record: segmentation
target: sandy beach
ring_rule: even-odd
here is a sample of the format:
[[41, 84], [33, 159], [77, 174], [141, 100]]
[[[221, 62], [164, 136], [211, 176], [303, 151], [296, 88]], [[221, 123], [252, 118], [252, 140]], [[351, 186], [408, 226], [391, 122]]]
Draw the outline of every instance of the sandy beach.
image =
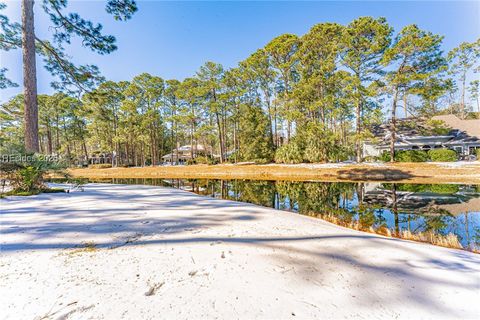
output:
[[475, 319], [480, 313], [480, 255], [469, 252], [379, 236], [348, 229], [317, 219], [249, 204], [204, 197], [176, 189], [133, 185], [87, 184], [82, 191], [0, 199], [0, 298], [0, 319], [322, 319]]

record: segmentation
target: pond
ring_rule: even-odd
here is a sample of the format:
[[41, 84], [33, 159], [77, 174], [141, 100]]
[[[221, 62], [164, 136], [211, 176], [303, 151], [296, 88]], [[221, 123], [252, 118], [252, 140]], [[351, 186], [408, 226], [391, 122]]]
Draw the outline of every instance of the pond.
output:
[[285, 181], [186, 179], [137, 179], [113, 179], [91, 180], [89, 182], [97, 182], [123, 184], [140, 184], [172, 187], [196, 193], [201, 195], [250, 203], [322, 218], [346, 226], [354, 225], [361, 230], [378, 230], [385, 228], [394, 235], [406, 231], [416, 234], [420, 232], [429, 232], [441, 235], [455, 234], [464, 248], [480, 248], [480, 185], [439, 185], [376, 183], [295, 182]]

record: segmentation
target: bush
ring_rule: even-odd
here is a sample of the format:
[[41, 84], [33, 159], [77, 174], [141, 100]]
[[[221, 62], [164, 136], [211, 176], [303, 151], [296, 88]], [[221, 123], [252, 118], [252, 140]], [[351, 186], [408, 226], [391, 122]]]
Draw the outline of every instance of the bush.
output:
[[210, 156], [197, 156], [195, 159], [195, 163], [198, 164], [206, 164], [210, 165], [217, 164], [218, 162], [218, 160]]
[[232, 152], [227, 158], [226, 161], [230, 163], [235, 163], [236, 161], [234, 160], [237, 160], [237, 163], [240, 158], [239, 152], [238, 151], [234, 151], [236, 152]]
[[[425, 162], [429, 160], [429, 156], [426, 151], [416, 150], [401, 150], [395, 152], [395, 158], [394, 160], [398, 162]], [[390, 152], [386, 151], [384, 151], [380, 157], [380, 160], [386, 162], [390, 161]]]
[[297, 163], [301, 163], [303, 160], [303, 153], [298, 144], [294, 142], [291, 142], [287, 144], [280, 147], [276, 150], [275, 157], [275, 162], [278, 163], [286, 163], [290, 164]]
[[106, 163], [104, 164], [93, 164], [88, 166], [88, 168], [93, 169], [99, 169], [112, 168], [112, 165], [110, 163]]
[[43, 188], [43, 179], [42, 179], [44, 171], [43, 172], [42, 168], [31, 166], [28, 166], [18, 169], [16, 173], [19, 180], [16, 181], [17, 185], [16, 189], [28, 192], [30, 192], [34, 190], [38, 190]]
[[[364, 162], [374, 162], [379, 161], [381, 157], [370, 156], [366, 156], [364, 159]], [[381, 160], [384, 161], [389, 161], [389, 159], [387, 160]]]
[[429, 186], [431, 192], [445, 194], [451, 194], [459, 192], [459, 187], [458, 185], [448, 184], [435, 184]]
[[418, 150], [403, 150], [405, 151], [401, 151], [397, 152], [395, 157], [397, 160], [395, 161], [404, 162], [425, 162], [429, 160], [429, 156], [428, 156], [427, 152]]
[[36, 194], [45, 190], [48, 189], [44, 184], [43, 175], [49, 171], [59, 171], [62, 167], [59, 163], [46, 160], [42, 155], [25, 155], [17, 161], [0, 163], [0, 171], [2, 172], [2, 176], [9, 182], [12, 188], [12, 194]]
[[388, 162], [390, 161], [391, 153], [388, 151], [383, 151], [379, 158], [380, 161], [384, 162]]
[[453, 162], [458, 160], [458, 156], [456, 152], [454, 150], [444, 149], [433, 149], [428, 152], [429, 157], [432, 161], [439, 162]]
[[252, 160], [256, 163], [254, 164], [266, 164], [271, 163], [271, 160], [264, 158], [260, 158]]

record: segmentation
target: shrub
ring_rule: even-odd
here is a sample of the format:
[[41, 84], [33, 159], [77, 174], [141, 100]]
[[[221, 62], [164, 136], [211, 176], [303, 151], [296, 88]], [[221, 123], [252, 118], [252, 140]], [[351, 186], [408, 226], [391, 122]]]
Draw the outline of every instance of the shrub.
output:
[[252, 160], [256, 163], [254, 164], [267, 164], [271, 162], [271, 160], [264, 158], [260, 158]]
[[287, 144], [280, 147], [276, 150], [275, 157], [275, 162], [280, 163], [287, 163], [291, 164], [296, 163], [301, 163], [303, 160], [303, 155], [302, 151], [298, 145], [298, 144], [294, 142], [291, 142]]
[[383, 151], [379, 158], [380, 161], [385, 162], [386, 162], [390, 161], [391, 153], [388, 151]]
[[208, 164], [208, 160], [206, 156], [197, 156], [194, 160], [195, 164]]
[[236, 152], [232, 152], [227, 158], [226, 161], [230, 163], [235, 163], [237, 159], [237, 163], [240, 159], [241, 161], [240, 155], [238, 151], [234, 151]]
[[403, 162], [425, 162], [429, 160], [429, 158], [427, 152], [419, 150], [406, 150], [402, 151], [398, 151], [395, 156], [396, 161]]
[[20, 157], [21, 160], [17, 161], [0, 163], [0, 171], [2, 172], [2, 176], [7, 180], [12, 188], [11, 194], [36, 194], [47, 189], [44, 183], [43, 176], [49, 171], [58, 171], [63, 167], [57, 162], [52, 162], [45, 159], [40, 155], [25, 155], [24, 157]]
[[[370, 156], [367, 156], [364, 158], [364, 162], [374, 162], [379, 161], [381, 157]], [[381, 160], [384, 161], [386, 160]], [[389, 161], [388, 159], [387, 161]]]
[[307, 142], [304, 152], [304, 157], [305, 161], [312, 163], [322, 162], [326, 160], [327, 156], [326, 154], [326, 150], [325, 146], [320, 143], [320, 141], [316, 141], [312, 139], [308, 139]]
[[[425, 162], [429, 160], [429, 156], [428, 156], [427, 152], [419, 150], [401, 150], [395, 152], [395, 161], [400, 162]], [[390, 161], [390, 152], [386, 151], [384, 151], [380, 157], [380, 160], [386, 162]]]
[[435, 185], [430, 185], [429, 188], [431, 192], [445, 194], [451, 194], [459, 192], [459, 187], [458, 185], [448, 184], [433, 184]]
[[197, 156], [195, 159], [195, 163], [198, 164], [206, 164], [210, 165], [217, 164], [218, 162], [218, 160], [210, 156]]
[[16, 187], [15, 189], [23, 191], [30, 192], [34, 190], [38, 190], [43, 188], [43, 181], [42, 177], [44, 172], [42, 168], [31, 166], [27, 166], [17, 170], [16, 174], [18, 178], [16, 181]]
[[432, 161], [439, 162], [453, 162], [458, 160], [458, 158], [457, 154], [454, 150], [444, 149], [433, 149], [428, 152], [429, 156]]

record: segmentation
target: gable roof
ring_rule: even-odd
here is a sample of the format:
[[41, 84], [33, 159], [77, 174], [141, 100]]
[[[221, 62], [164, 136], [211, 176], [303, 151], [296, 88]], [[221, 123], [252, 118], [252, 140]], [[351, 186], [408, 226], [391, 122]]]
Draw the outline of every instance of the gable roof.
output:
[[[406, 139], [427, 138], [433, 138], [439, 136], [434, 133], [432, 129], [426, 122], [425, 118], [405, 118], [401, 119], [397, 119], [396, 128], [396, 135], [397, 141], [402, 141]], [[370, 127], [370, 130], [373, 135], [380, 143], [384, 144], [388, 144], [391, 136], [391, 132], [390, 123], [384, 123], [382, 124], [376, 124]], [[447, 136], [441, 136], [444, 138], [454, 138], [456, 134], [455, 132], [449, 132]]]
[[[456, 145], [466, 143], [480, 143], [480, 120], [462, 120], [453, 115], [433, 116], [431, 120], [440, 120], [444, 122], [448, 133], [441, 135], [435, 132], [432, 126], [428, 123], [426, 118], [409, 118], [397, 119], [396, 132], [396, 143], [404, 145], [416, 145], [419, 143], [433, 145]], [[371, 126], [370, 129], [378, 145], [389, 145], [391, 136], [390, 123], [384, 123]]]
[[444, 122], [450, 128], [465, 132], [468, 136], [480, 138], [480, 119], [473, 119], [463, 120], [452, 114], [447, 115], [441, 115], [432, 117], [433, 120], [439, 120]]

